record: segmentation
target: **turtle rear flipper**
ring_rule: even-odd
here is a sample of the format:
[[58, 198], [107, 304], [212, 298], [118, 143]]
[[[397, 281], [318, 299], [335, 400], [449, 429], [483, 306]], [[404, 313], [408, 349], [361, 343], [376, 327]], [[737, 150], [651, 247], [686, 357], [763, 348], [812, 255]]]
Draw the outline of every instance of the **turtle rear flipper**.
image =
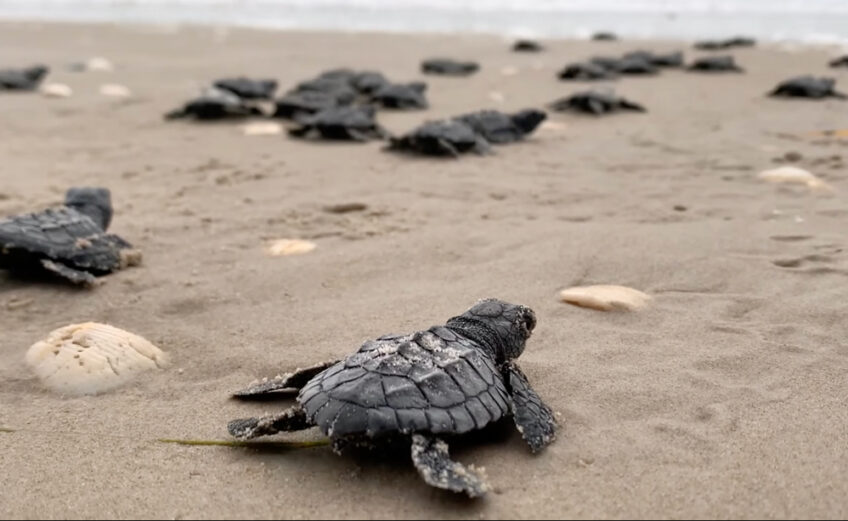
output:
[[483, 496], [489, 488], [484, 479], [484, 475], [472, 468], [467, 467], [450, 459], [448, 451], [448, 446], [444, 441], [419, 434], [412, 436], [412, 445], [411, 454], [414, 465], [425, 482], [434, 487], [459, 493], [465, 493], [472, 498]]
[[277, 433], [304, 430], [313, 426], [310, 422], [304, 410], [299, 406], [295, 406], [281, 413], [257, 418], [240, 419], [232, 421], [228, 424], [228, 432], [234, 437], [240, 440], [247, 440], [262, 436], [272, 435]]
[[523, 372], [515, 363], [510, 363], [506, 369], [506, 378], [511, 392], [514, 421], [519, 431], [534, 453], [545, 447], [555, 440], [556, 434], [556, 421], [552, 411], [532, 388]]
[[254, 384], [247, 388], [232, 394], [233, 398], [244, 400], [255, 399], [259, 399], [267, 396], [272, 393], [287, 394], [292, 394], [296, 393], [301, 389], [313, 378], [330, 367], [339, 363], [339, 360], [332, 360], [302, 369]]
[[637, 103], [632, 102], [628, 100], [622, 99], [620, 102], [620, 108], [630, 110], [641, 112], [646, 112], [645, 107]]
[[186, 117], [190, 114], [183, 108], [180, 109], [176, 109], [166, 113], [164, 116], [164, 119], [167, 120], [181, 119]]
[[90, 273], [74, 269], [55, 261], [48, 259], [43, 259], [41, 262], [42, 266], [48, 271], [65, 279], [75, 284], [89, 286], [95, 285], [97, 281], [96, 277]]

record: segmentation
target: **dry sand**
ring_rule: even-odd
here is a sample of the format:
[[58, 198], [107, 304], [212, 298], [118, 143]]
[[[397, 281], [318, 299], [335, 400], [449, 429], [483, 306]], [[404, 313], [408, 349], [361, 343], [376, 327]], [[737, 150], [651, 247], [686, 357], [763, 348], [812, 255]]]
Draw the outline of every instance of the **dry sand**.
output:
[[[70, 185], [93, 184], [111, 187], [117, 211], [113, 228], [145, 251], [145, 265], [116, 274], [94, 292], [0, 277], [0, 427], [17, 431], [0, 433], [0, 517], [197, 517], [459, 517], [843, 517], [848, 515], [848, 324], [847, 141], [795, 138], [790, 134], [848, 127], [846, 102], [775, 101], [762, 95], [779, 80], [802, 73], [826, 73], [826, 50], [762, 48], [735, 53], [748, 74], [707, 76], [678, 72], [619, 81], [618, 91], [651, 111], [598, 119], [553, 114], [555, 124], [521, 145], [499, 148], [493, 156], [440, 161], [397, 157], [372, 144], [307, 144], [279, 136], [245, 137], [239, 124], [164, 123], [161, 116], [215, 77], [238, 74], [277, 77], [284, 88], [330, 67], [378, 68], [396, 80], [415, 80], [420, 58], [444, 54], [481, 60], [482, 72], [468, 79], [428, 78], [431, 111], [379, 114], [390, 131], [405, 131], [423, 119], [492, 106], [510, 109], [543, 104], [584, 86], [555, 81], [554, 73], [564, 62], [641, 47], [676, 49], [676, 43], [549, 42], [547, 53], [515, 55], [496, 37], [310, 34], [231, 30], [8, 24], [0, 26], [0, 62], [7, 67], [45, 61], [55, 69], [47, 81], [71, 85], [73, 97], [53, 100], [36, 94], [0, 95], [1, 215], [56, 204]], [[372, 462], [363, 457], [338, 457], [325, 447], [286, 452], [164, 445], [155, 438], [227, 439], [227, 420], [277, 408], [276, 403], [239, 404], [227, 395], [252, 379], [349, 353], [369, 337], [430, 327], [490, 296], [530, 305], [540, 321], [521, 363], [539, 392], [562, 417], [559, 441], [535, 458], [508, 425], [452, 452], [460, 461], [485, 466], [496, 492], [476, 503], [428, 488], [404, 460]], [[106, 322], [146, 337], [171, 355], [172, 366], [104, 396], [67, 399], [43, 389], [24, 364], [26, 348], [55, 328], [84, 321]], [[619, 283], [654, 295], [653, 305], [638, 313], [606, 313], [569, 306], [556, 297], [562, 287]], [[803, 154], [797, 164], [826, 180], [833, 193], [765, 183], [755, 176], [787, 151]], [[268, 239], [310, 239], [319, 247], [303, 256], [269, 257], [264, 252]], [[113, 72], [68, 73], [63, 65], [101, 55], [116, 64]], [[135, 95], [126, 101], [101, 96], [97, 89], [108, 82], [126, 85]], [[332, 215], [325, 206], [366, 202], [367, 211]], [[291, 439], [316, 439], [310, 430]]]

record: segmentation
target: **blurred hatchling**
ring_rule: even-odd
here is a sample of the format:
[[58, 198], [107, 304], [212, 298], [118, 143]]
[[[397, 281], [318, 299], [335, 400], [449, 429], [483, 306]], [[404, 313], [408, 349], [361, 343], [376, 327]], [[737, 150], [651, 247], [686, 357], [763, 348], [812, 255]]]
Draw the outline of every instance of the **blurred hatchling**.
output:
[[337, 454], [349, 447], [378, 448], [398, 443], [411, 445], [411, 458], [422, 479], [431, 486], [475, 497], [485, 494], [489, 487], [482, 472], [451, 460], [445, 438], [479, 430], [506, 417], [511, 417], [533, 453], [538, 452], [555, 439], [556, 421], [552, 411], [532, 388], [515, 360], [521, 355], [536, 324], [536, 316], [530, 308], [493, 299], [479, 302], [463, 314], [448, 320], [446, 324], [407, 335], [389, 335], [365, 342], [357, 352], [340, 361], [325, 363], [257, 384], [235, 395], [242, 399], [259, 398], [275, 392], [297, 393], [297, 404], [286, 411], [264, 417], [236, 420], [229, 423], [228, 430], [236, 438], [245, 440], [281, 432], [304, 430], [316, 426], [330, 439]]

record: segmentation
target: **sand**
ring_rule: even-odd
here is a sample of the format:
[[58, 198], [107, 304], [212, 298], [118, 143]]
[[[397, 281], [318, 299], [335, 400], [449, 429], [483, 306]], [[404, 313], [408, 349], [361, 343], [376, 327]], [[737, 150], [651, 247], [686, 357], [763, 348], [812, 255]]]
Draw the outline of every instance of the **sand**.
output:
[[[834, 73], [848, 89], [848, 73], [827, 70], [828, 49], [768, 47], [735, 52], [747, 74], [708, 76], [673, 72], [616, 82], [617, 92], [648, 107], [649, 112], [597, 119], [561, 114], [524, 144], [499, 148], [491, 156], [439, 161], [396, 156], [372, 144], [309, 144], [278, 136], [244, 136], [240, 124], [198, 125], [161, 118], [213, 78], [238, 74], [277, 77], [284, 88], [330, 67], [377, 68], [398, 81], [417, 80], [419, 59], [440, 54], [480, 60], [483, 70], [472, 78], [428, 78], [430, 111], [379, 114], [390, 131], [403, 132], [425, 119], [487, 107], [514, 109], [541, 105], [584, 87], [553, 78], [564, 62], [643, 47], [673, 51], [680, 43], [546, 41], [548, 51], [537, 55], [509, 53], [509, 42], [496, 37], [317, 34], [198, 28], [0, 24], [0, 64], [11, 66], [43, 61], [55, 68], [47, 81], [68, 84], [75, 94], [64, 100], [29, 94], [0, 95], [0, 214], [8, 215], [57, 203], [72, 184], [110, 186], [116, 208], [113, 229], [145, 251], [144, 265], [114, 275], [93, 292], [0, 276], [0, 429], [0, 476], [0, 516], [29, 518], [232, 517], [284, 518], [711, 517], [843, 517], [848, 515], [848, 388], [847, 251], [848, 142], [805, 134], [848, 126], [845, 102], [783, 101], [763, 97], [780, 79], [804, 73]], [[236, 404], [227, 394], [254, 379], [350, 353], [369, 337], [428, 328], [489, 296], [529, 305], [539, 317], [521, 364], [534, 386], [560, 416], [560, 437], [546, 452], [533, 457], [509, 423], [451, 451], [459, 461], [485, 467], [495, 491], [482, 501], [471, 502], [425, 486], [404, 458], [337, 457], [326, 447], [275, 452], [219, 447], [186, 447], [156, 443], [157, 438], [227, 439], [226, 421], [284, 407], [286, 403]], [[105, 322], [143, 336], [170, 354], [172, 366], [98, 397], [62, 398], [43, 388], [25, 366], [25, 351], [54, 328], [85, 321]], [[618, 283], [653, 295], [651, 306], [634, 313], [605, 313], [564, 304], [556, 296], [563, 287]], [[803, 156], [792, 164], [810, 171], [834, 188], [826, 193], [756, 178], [789, 151]], [[318, 248], [303, 255], [266, 256], [267, 241], [283, 238], [311, 240]], [[103, 55], [115, 70], [73, 73], [63, 66]], [[133, 91], [129, 99], [103, 97], [98, 88], [115, 82]], [[330, 214], [324, 207], [364, 202], [367, 210]], [[309, 430], [288, 439], [320, 439]]]

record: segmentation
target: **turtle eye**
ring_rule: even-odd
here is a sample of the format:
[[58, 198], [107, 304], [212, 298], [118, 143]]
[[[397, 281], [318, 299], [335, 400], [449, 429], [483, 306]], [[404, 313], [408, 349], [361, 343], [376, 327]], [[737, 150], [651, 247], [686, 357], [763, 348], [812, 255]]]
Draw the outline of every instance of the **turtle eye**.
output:
[[528, 334], [532, 332], [536, 325], [536, 319], [535, 315], [533, 311], [527, 308], [525, 308], [522, 313], [522, 317], [521, 318], [523, 326], [526, 330]]

